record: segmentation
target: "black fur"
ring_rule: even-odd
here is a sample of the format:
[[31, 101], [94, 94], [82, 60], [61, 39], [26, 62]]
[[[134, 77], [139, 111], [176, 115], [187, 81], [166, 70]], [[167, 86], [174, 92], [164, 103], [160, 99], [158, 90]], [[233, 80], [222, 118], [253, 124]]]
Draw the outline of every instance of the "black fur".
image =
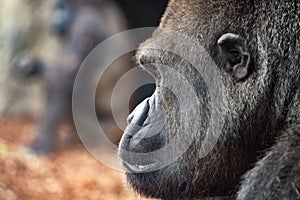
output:
[[[223, 0], [211, 0], [207, 1], [197, 0], [171, 0], [161, 21], [160, 27], [174, 30], [196, 38], [201, 45], [207, 50], [217, 65], [221, 76], [214, 79], [220, 79], [224, 86], [224, 100], [228, 105], [218, 116], [226, 118], [226, 123], [223, 128], [218, 142], [212, 151], [204, 158], [199, 157], [199, 149], [202, 143], [201, 130], [207, 123], [208, 116], [204, 113], [196, 119], [186, 119], [185, 123], [189, 125], [197, 124], [199, 131], [195, 134], [199, 137], [182, 157], [165, 168], [153, 172], [135, 173], [127, 173], [128, 182], [135, 190], [145, 196], [164, 199], [198, 199], [207, 197], [228, 196], [240, 199], [300, 199], [300, 181], [300, 95], [299, 91], [300, 83], [300, 77], [299, 54], [300, 50], [299, 37], [300, 26], [299, 21], [299, 12], [300, 2], [296, 0], [277, 1]], [[141, 45], [140, 50], [137, 57], [147, 70], [147, 64], [163, 63], [191, 78], [199, 94], [204, 96], [204, 102], [210, 102], [205, 96], [206, 90], [201, 83], [199, 75], [192, 70], [189, 64], [168, 53], [149, 49], [162, 48], [168, 46], [180, 50], [183, 46], [173, 42], [174, 38], [164, 35], [158, 29], [148, 41]], [[161, 139], [148, 140], [152, 145], [146, 145], [145, 140], [135, 137], [133, 132], [128, 140], [126, 131], [120, 146], [120, 156], [124, 160], [123, 149], [135, 151], [130, 142], [143, 144], [144, 149], [139, 145], [139, 152], [148, 152], [154, 149], [159, 149], [161, 144], [156, 144], [152, 141], [163, 141], [177, 134], [190, 135], [190, 131], [180, 132], [177, 128], [177, 109], [175, 97], [166, 88], [160, 87], [160, 81], [165, 77], [156, 77], [158, 81], [159, 98], [162, 102], [166, 112], [169, 130], [157, 135]], [[220, 37], [228, 33], [233, 33], [240, 36], [243, 41], [243, 55], [249, 55], [250, 61], [241, 63], [248, 70], [243, 73], [242, 79], [236, 78], [236, 72], [228, 70], [228, 57], [224, 56], [217, 42]], [[235, 63], [229, 63], [231, 68], [241, 59], [233, 59]], [[163, 69], [156, 65], [159, 74], [163, 74]], [[189, 50], [185, 50], [186, 54], [190, 54]], [[141, 136], [143, 128], [138, 132]]]

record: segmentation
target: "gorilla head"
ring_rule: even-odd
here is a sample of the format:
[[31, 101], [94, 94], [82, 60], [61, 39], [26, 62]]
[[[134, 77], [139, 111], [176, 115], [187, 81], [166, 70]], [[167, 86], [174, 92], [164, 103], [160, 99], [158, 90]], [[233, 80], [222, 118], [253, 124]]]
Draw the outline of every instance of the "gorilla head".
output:
[[[300, 73], [299, 62], [299, 26], [296, 15], [299, 2], [293, 1], [278, 2], [260, 1], [231, 1], [171, 0], [158, 28], [149, 40], [142, 44], [137, 54], [137, 58], [142, 67], [151, 73], [156, 79], [156, 90], [154, 94], [139, 105], [128, 118], [128, 124], [120, 144], [119, 154], [127, 171], [127, 178], [130, 185], [137, 191], [146, 196], [165, 199], [191, 199], [212, 196], [230, 196], [236, 194], [243, 174], [250, 170], [250, 174], [245, 178], [254, 179], [264, 184], [259, 188], [243, 185], [241, 190], [254, 191], [251, 197], [265, 193], [271, 198], [277, 195], [271, 181], [275, 179], [277, 173], [267, 169], [277, 169], [276, 160], [270, 156], [271, 162], [259, 162], [257, 169], [261, 164], [261, 170], [251, 175], [253, 168], [258, 160], [270, 147], [277, 148], [276, 138], [284, 135], [285, 129], [299, 126], [299, 97], [299, 77]], [[299, 177], [300, 173], [289, 174], [286, 168], [283, 182], [290, 180], [286, 177]], [[183, 37], [174, 37], [171, 30], [194, 39], [192, 43]], [[274, 174], [273, 178], [266, 180], [263, 175], [269, 172]], [[296, 195], [289, 186], [283, 194]], [[203, 47], [210, 57], [205, 55], [204, 51], [195, 49]], [[278, 168], [284, 170], [284, 162], [282, 162]], [[275, 163], [271, 168], [266, 163]], [[299, 158], [294, 160], [300, 165]], [[264, 189], [265, 184], [269, 187]], [[161, 31], [166, 29], [171, 31]]]

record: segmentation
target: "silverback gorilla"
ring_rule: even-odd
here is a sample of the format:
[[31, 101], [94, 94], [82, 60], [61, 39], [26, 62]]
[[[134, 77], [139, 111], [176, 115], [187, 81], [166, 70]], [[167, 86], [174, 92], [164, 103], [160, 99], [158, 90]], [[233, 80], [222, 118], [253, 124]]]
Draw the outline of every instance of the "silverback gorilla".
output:
[[[198, 44], [204, 47], [215, 63], [219, 76], [210, 77], [212, 83], [218, 81], [222, 82], [222, 101], [227, 105], [217, 115], [225, 120], [216, 143], [206, 156], [202, 157], [200, 147], [210, 145], [208, 140], [203, 140], [210, 115], [206, 114], [212, 107], [221, 105], [206, 105], [213, 101], [208, 97], [207, 90], [201, 77], [208, 76], [207, 71], [196, 72], [189, 63], [161, 49], [166, 46], [191, 55], [194, 48], [188, 48], [174, 38], [157, 29], [151, 38], [142, 44], [137, 54], [137, 60], [145, 70], [150, 71], [156, 79], [156, 92], [138, 106], [128, 118], [128, 125], [120, 143], [119, 154], [127, 171], [127, 179], [132, 188], [144, 196], [163, 199], [194, 199], [209, 198], [266, 199], [300, 199], [300, 71], [299, 60], [300, 2], [296, 0], [274, 1], [263, 0], [259, 1], [238, 0], [171, 0], [161, 20], [159, 28], [170, 29], [197, 39]], [[189, 116], [185, 116], [182, 121], [178, 122], [181, 114], [178, 110], [178, 99], [164, 84], [167, 79], [165, 69], [161, 64], [166, 65], [186, 77], [196, 90], [199, 100]], [[183, 140], [176, 140], [177, 137], [188, 137], [193, 134], [196, 136], [189, 147], [177, 160], [161, 168], [157, 167], [160, 163], [154, 154], [146, 164], [133, 155], [153, 152], [161, 149], [175, 138], [174, 146], [180, 146]], [[157, 133], [148, 126], [160, 117], [165, 111], [166, 126]], [[182, 131], [180, 123], [196, 128]], [[201, 110], [199, 116], [191, 117], [196, 110]], [[192, 55], [198, 63], [202, 55]], [[167, 152], [166, 159], [177, 152]], [[161, 104], [163, 109], [158, 109], [157, 102]], [[215, 133], [207, 136], [213, 138]], [[216, 123], [218, 119], [210, 119]]]

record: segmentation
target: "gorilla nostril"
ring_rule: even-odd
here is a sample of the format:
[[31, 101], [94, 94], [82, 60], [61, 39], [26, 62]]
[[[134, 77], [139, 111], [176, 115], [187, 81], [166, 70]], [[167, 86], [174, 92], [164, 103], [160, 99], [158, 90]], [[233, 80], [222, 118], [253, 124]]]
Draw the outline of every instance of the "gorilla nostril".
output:
[[133, 120], [134, 114], [132, 113], [128, 116], [127, 120], [127, 124], [131, 124], [132, 118]]
[[146, 99], [136, 107], [132, 114], [128, 117], [128, 121], [130, 124], [132, 123], [139, 126], [143, 126], [143, 124], [145, 121], [147, 119], [150, 106], [149, 105], [149, 98]]

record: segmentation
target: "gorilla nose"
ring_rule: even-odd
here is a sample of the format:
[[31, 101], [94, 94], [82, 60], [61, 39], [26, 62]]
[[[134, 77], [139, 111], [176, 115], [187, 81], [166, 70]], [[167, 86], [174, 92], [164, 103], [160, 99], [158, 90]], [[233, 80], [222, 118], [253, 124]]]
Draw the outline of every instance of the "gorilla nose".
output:
[[[125, 131], [126, 135], [130, 135], [128, 146], [131, 151], [138, 152], [145, 152], [153, 150], [161, 147], [161, 142], [158, 135], [163, 129], [165, 124], [164, 115], [160, 114], [163, 110], [157, 103], [157, 91], [152, 96], [146, 99], [136, 107], [134, 111], [129, 115], [128, 120], [128, 125]], [[145, 146], [149, 146], [149, 147], [141, 149], [140, 148]]]
[[164, 155], [156, 154], [158, 153], [152, 154], [166, 145], [165, 138], [161, 136], [167, 132], [167, 128], [165, 120], [165, 115], [164, 110], [160, 104], [158, 93], [156, 90], [153, 95], [145, 100], [139, 104], [128, 118], [128, 125], [126, 128], [121, 140], [119, 150], [119, 155], [122, 160], [125, 167], [131, 172], [135, 173], [139, 173], [156, 170], [165, 159]]
[[128, 125], [134, 125], [141, 126], [139, 127], [145, 126], [150, 123], [151, 118], [150, 120], [152, 113], [153, 115], [153, 110], [157, 109], [158, 105], [156, 105], [157, 101], [156, 100], [157, 96], [157, 92], [155, 92], [152, 96], [147, 98], [138, 105], [134, 110], [128, 117], [127, 120]]
[[149, 98], [146, 99], [136, 107], [134, 111], [130, 114], [127, 120], [128, 124], [134, 124], [138, 126], [143, 126], [144, 123], [148, 116], [149, 108], [150, 108], [149, 103]]

